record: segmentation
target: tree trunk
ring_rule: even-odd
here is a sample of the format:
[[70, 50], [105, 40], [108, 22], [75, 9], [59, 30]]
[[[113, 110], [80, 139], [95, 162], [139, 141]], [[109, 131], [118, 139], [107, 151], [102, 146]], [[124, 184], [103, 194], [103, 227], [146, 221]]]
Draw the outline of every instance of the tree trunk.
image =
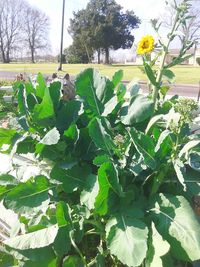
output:
[[197, 48], [197, 44], [195, 41], [194, 50], [193, 61], [193, 65], [196, 66], [197, 64], [196, 60]]
[[3, 63], [6, 63], [5, 53], [3, 47], [1, 45], [1, 51]]
[[98, 64], [102, 63], [101, 62], [100, 55], [101, 57], [101, 50], [99, 48], [97, 52], [98, 52]]
[[34, 49], [31, 48], [31, 59], [32, 63], [35, 63], [34, 53]]
[[10, 51], [8, 49], [6, 53], [5, 62], [3, 63], [10, 63]]
[[109, 47], [105, 48], [105, 64], [109, 64], [110, 63], [109, 60], [109, 48], [107, 48]]

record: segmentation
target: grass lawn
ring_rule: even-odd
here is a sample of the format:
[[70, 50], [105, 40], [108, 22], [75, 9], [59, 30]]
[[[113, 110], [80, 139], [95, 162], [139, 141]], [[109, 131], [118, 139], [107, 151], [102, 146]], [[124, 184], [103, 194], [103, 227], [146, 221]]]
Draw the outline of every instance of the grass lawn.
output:
[[[132, 80], [133, 78], [137, 78], [140, 80], [145, 80], [146, 78], [144, 74], [141, 71], [138, 66], [128, 65], [106, 65], [100, 64], [102, 65], [92, 64], [63, 64], [63, 70], [66, 74], [67, 71], [70, 75], [76, 75], [82, 70], [89, 67], [93, 67], [99, 70], [102, 74], [106, 75], [111, 78], [114, 73], [119, 69], [124, 70], [124, 76], [123, 80]], [[47, 74], [52, 74], [53, 72], [57, 72], [58, 64], [19, 64], [9, 63], [11, 64], [0, 64], [0, 72], [3, 71], [17, 72], [34, 73], [41, 72]], [[172, 69], [176, 73], [176, 77], [175, 84], [198, 84], [200, 80], [200, 67], [183, 66], [179, 66]], [[62, 71], [61, 74], [62, 76]]]

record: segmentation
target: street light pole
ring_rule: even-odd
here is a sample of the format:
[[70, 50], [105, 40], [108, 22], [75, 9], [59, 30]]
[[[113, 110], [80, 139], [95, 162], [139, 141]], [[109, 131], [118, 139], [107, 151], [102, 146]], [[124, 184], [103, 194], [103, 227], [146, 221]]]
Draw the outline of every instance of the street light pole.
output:
[[65, 0], [63, 0], [62, 15], [62, 21], [61, 32], [61, 36], [60, 51], [60, 64], [58, 70], [61, 71], [62, 71], [62, 59], [63, 45], [63, 39], [64, 25], [64, 19], [65, 5]]

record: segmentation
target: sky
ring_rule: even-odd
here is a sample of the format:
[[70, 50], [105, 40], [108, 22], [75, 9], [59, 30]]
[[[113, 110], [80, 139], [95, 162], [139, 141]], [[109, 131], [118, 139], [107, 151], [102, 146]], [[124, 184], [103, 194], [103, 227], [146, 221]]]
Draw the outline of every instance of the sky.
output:
[[[157, 17], [162, 14], [165, 7], [165, 0], [116, 0], [116, 2], [122, 6], [126, 10], [133, 10], [137, 16], [141, 19], [142, 23], [138, 29], [134, 31], [134, 35], [136, 39], [136, 43], [142, 35], [147, 34], [153, 34], [153, 31], [150, 25], [149, 20]], [[53, 54], [59, 54], [61, 33], [62, 6], [62, 0], [27, 0], [30, 4], [39, 8], [49, 16], [50, 20], [50, 36], [49, 36], [51, 44]], [[88, 0], [65, 0], [65, 14], [64, 37], [64, 48], [69, 46], [72, 42], [72, 38], [70, 36], [67, 31], [69, 24], [69, 19], [73, 17], [73, 11], [77, 11], [81, 9], [86, 7]]]

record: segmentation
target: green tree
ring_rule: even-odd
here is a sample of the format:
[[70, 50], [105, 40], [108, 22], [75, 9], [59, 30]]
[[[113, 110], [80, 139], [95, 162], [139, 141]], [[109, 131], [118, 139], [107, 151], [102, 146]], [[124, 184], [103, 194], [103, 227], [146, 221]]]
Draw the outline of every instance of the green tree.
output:
[[74, 14], [74, 18], [70, 20], [70, 24], [69, 31], [73, 39], [84, 45], [87, 55], [90, 48], [91, 49], [98, 52], [98, 63], [100, 63], [100, 54], [101, 48], [105, 53], [105, 63], [109, 64], [109, 49], [130, 48], [134, 41], [134, 37], [132, 34], [132, 30], [140, 25], [140, 21], [133, 11], [127, 11], [124, 13], [121, 6], [116, 3], [115, 0], [90, 0], [86, 8], [81, 10]]
[[78, 43], [74, 41], [72, 45], [65, 49], [64, 52], [67, 63], [72, 64], [83, 63], [87, 64], [90, 60], [92, 58], [93, 52], [91, 49], [87, 51], [89, 52], [87, 53], [84, 47]]
[[[61, 59], [63, 64], [67, 63], [66, 62], [66, 58], [65, 54], [62, 54]], [[60, 62], [60, 55], [57, 56], [58, 62]]]

